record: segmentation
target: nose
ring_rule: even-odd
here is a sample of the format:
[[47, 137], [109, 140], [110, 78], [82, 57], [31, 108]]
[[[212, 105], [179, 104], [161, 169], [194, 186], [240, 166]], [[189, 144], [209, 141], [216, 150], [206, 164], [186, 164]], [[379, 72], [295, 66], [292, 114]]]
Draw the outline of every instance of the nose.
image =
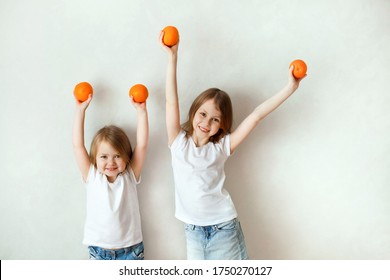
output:
[[212, 119], [207, 119], [206, 122], [207, 127], [209, 128], [210, 127], [212, 123]]

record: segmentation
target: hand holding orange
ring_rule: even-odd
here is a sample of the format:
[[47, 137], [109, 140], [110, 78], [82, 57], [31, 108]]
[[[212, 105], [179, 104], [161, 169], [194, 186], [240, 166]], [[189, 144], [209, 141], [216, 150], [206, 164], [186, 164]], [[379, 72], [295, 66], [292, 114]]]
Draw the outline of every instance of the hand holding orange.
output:
[[302, 60], [296, 59], [298, 60], [295, 60], [290, 63], [290, 67], [293, 66], [294, 66], [293, 72], [293, 76], [298, 79], [303, 78], [306, 74], [307, 70], [307, 66], [305, 62]]
[[83, 102], [87, 100], [90, 94], [93, 94], [93, 89], [91, 85], [87, 82], [81, 82], [76, 85], [74, 89], [74, 95], [76, 99], [80, 102]]
[[148, 97], [148, 91], [146, 87], [144, 85], [140, 84], [136, 84], [130, 88], [129, 92], [129, 96], [132, 96], [134, 101], [138, 103], [144, 103]]
[[177, 44], [179, 40], [179, 33], [176, 27], [172, 26], [167, 26], [163, 29], [164, 33], [163, 38], [163, 42], [166, 46], [171, 47]]

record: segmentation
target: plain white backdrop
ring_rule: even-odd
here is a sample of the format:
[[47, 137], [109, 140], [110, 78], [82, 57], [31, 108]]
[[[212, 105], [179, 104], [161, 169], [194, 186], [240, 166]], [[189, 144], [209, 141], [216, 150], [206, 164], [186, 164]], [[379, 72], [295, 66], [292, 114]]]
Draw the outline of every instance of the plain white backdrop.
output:
[[308, 75], [297, 92], [278, 109], [265, 119], [229, 160], [226, 167], [228, 189], [232, 196], [239, 214], [251, 259], [390, 259], [390, 94], [389, 90], [390, 70], [390, 2], [385, 0], [312, 1], [308, 0], [251, 0], [180, 0], [151, 1], [1, 0], [0, 5], [0, 146], [2, 150], [0, 174], [0, 259], [87, 259], [87, 249], [82, 243], [85, 208], [85, 191], [73, 157], [71, 141], [74, 107], [73, 89], [76, 82], [87, 81], [93, 85], [95, 94], [86, 116], [86, 147], [90, 145], [91, 138], [100, 127], [109, 124], [121, 125], [135, 142], [135, 110], [128, 99], [128, 90], [134, 83], [144, 83], [149, 89], [150, 146], [139, 191], [146, 259], [185, 259], [184, 225], [174, 217], [174, 191], [170, 157], [165, 129], [165, 103], [164, 88], [167, 56], [158, 43], [159, 31], [167, 25], [175, 25], [180, 32], [178, 80], [183, 122], [194, 97], [209, 87], [218, 87], [229, 93], [233, 101], [235, 127], [259, 104], [286, 84], [288, 64], [299, 57], [308, 63]]

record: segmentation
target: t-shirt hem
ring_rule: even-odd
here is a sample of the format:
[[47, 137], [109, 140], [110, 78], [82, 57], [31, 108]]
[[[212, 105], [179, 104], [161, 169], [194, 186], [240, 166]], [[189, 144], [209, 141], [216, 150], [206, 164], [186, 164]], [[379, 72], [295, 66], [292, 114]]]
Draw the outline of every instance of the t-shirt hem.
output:
[[103, 243], [88, 241], [83, 241], [83, 245], [88, 246], [95, 246], [107, 249], [113, 248], [117, 249], [122, 248], [126, 248], [140, 243], [143, 242], [143, 238], [138, 239], [140, 240], [136, 239], [135, 241], [129, 241], [124, 243], [118, 244], [111, 244]]
[[212, 220], [197, 222], [197, 221], [185, 218], [183, 218], [177, 215], [175, 215], [176, 218], [184, 223], [193, 225], [202, 226], [207, 226], [214, 225], [222, 223], [229, 221], [238, 217], [238, 216], [239, 215], [236, 214], [226, 217], [220, 219]]

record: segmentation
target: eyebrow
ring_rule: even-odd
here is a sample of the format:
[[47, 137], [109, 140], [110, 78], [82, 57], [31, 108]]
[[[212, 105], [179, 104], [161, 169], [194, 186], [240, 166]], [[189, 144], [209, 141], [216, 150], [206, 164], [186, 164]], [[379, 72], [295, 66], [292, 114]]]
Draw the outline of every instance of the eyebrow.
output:
[[[208, 115], [209, 113], [206, 109], [202, 108], [200, 108], [200, 111], [206, 112]], [[219, 115], [216, 115], [211, 117], [215, 118], [220, 118], [223, 116]]]
[[[108, 153], [104, 153], [100, 152], [102, 153], [98, 153], [98, 155], [111, 155]], [[113, 153], [113, 155], [121, 155], [119, 152], [117, 153]]]

